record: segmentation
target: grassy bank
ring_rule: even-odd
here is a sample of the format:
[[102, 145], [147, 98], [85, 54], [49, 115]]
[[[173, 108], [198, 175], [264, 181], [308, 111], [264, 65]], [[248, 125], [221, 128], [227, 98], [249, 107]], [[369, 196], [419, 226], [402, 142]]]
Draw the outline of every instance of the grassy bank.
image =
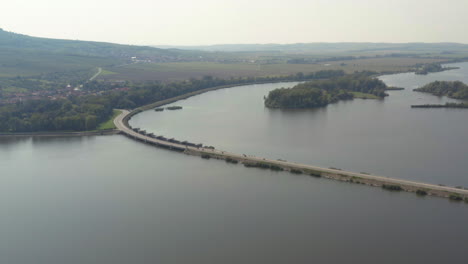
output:
[[371, 94], [359, 92], [351, 92], [354, 96], [354, 98], [367, 99], [382, 99], [378, 97], [378, 96]]
[[111, 118], [106, 121], [102, 123], [98, 126], [97, 130], [107, 130], [114, 129], [116, 128], [113, 121], [121, 112], [120, 110], [113, 110], [113, 114]]

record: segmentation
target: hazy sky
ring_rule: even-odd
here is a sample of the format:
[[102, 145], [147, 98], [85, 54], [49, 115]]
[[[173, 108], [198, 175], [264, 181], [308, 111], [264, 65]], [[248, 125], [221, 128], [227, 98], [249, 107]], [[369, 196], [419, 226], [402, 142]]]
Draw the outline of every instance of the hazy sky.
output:
[[468, 43], [468, 35], [466, 29], [468, 22], [468, 0], [279, 0], [8, 0], [2, 2], [0, 12], [0, 27], [6, 30], [36, 36], [59, 38], [102, 41], [131, 44], [161, 44], [184, 45], [239, 43], [286, 43], [309, 42], [457, 42]]

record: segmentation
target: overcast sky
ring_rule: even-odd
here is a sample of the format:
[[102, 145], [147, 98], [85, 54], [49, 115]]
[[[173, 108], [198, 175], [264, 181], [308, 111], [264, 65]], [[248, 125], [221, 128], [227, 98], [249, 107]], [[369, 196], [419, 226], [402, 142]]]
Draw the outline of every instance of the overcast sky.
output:
[[455, 42], [468, 43], [468, 36], [466, 28], [468, 24], [468, 0], [278, 0], [11, 0], [2, 2], [0, 9], [0, 28], [28, 35], [57, 38], [103, 41], [130, 44], [155, 44], [188, 45], [240, 43], [287, 43], [310, 42]]

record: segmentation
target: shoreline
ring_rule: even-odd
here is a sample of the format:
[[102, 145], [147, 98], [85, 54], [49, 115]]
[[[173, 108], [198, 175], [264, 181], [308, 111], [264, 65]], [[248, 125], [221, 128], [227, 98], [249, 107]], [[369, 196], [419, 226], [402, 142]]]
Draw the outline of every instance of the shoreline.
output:
[[180, 152], [188, 155], [199, 156], [204, 159], [211, 159], [224, 160], [229, 163], [240, 163], [247, 167], [251, 167], [263, 169], [269, 169], [277, 171], [288, 171], [294, 174], [301, 174], [308, 175], [312, 177], [320, 177], [350, 183], [362, 184], [374, 187], [380, 187], [385, 190], [396, 192], [399, 191], [412, 192], [419, 196], [430, 196], [446, 198], [452, 201], [468, 203], [468, 189], [418, 182], [402, 179], [373, 175], [365, 173], [359, 173], [330, 168], [324, 168], [310, 165], [284, 161], [266, 159], [259, 157], [247, 156], [211, 148], [206, 146], [198, 147], [191, 146], [178, 142], [170, 142], [166, 140], [156, 138], [156, 136], [138, 130], [134, 131], [128, 122], [133, 116], [146, 110], [165, 105], [210, 91], [227, 88], [235, 87], [244, 85], [235, 85], [209, 88], [168, 99], [159, 101], [137, 108], [132, 111], [124, 111], [113, 121], [117, 128], [121, 131], [123, 135], [146, 144], [171, 150]]
[[[132, 110], [130, 114], [131, 114], [127, 121], [134, 115], [140, 112], [175, 102], [181, 100], [186, 99], [190, 97], [212, 91], [228, 88], [232, 88], [242, 86], [261, 84], [275, 83], [306, 82], [316, 80], [318, 79], [291, 80], [285, 79], [284, 80], [270, 81], [258, 81], [243, 83], [218, 86], [207, 88], [189, 93], [166, 99], [149, 104], [138, 107]], [[61, 132], [47, 131], [45, 132], [18, 132], [10, 133], [0, 132], [0, 137], [29, 136], [77, 136], [100, 135], [105, 135], [118, 134], [118, 132], [111, 132], [105, 131], [103, 134], [98, 131], [89, 131], [67, 132]], [[372, 76], [378, 78], [379, 76], [416, 72], [413, 70], [409, 70], [407, 71], [383, 72]], [[463, 62], [465, 61], [449, 61], [445, 62], [441, 62], [441, 64], [446, 64]], [[389, 87], [388, 91], [389, 90], [404, 90], [404, 88], [394, 87]], [[139, 112], [132, 113], [137, 110]]]
[[233, 88], [243, 86], [262, 84], [276, 83], [280, 83], [303, 82], [310, 81], [310, 79], [306, 80], [297, 81], [292, 81], [284, 80], [271, 82], [271, 81], [258, 82], [239, 84], [228, 85], [211, 87], [185, 94], [170, 98], [159, 101], [136, 108], [130, 111], [123, 119], [124, 124], [129, 127], [128, 121], [135, 115], [144, 111], [159, 107], [178, 101], [186, 99], [198, 95], [208, 92], [222, 89]]
[[183, 153], [188, 155], [199, 156], [205, 159], [211, 158], [228, 162], [236, 161], [248, 167], [263, 169], [269, 169], [275, 171], [281, 171], [318, 178], [324, 178], [349, 183], [365, 185], [372, 187], [380, 187], [385, 190], [396, 192], [401, 191], [410, 192], [422, 197], [427, 196], [431, 196], [443, 198], [447, 198], [453, 201], [463, 201], [468, 204], [468, 189], [425, 183], [402, 179], [379, 176], [361, 172], [361, 173], [352, 172], [339, 169], [329, 168], [323, 168], [310, 165], [278, 160], [273, 160], [250, 156], [243, 156], [218, 150], [218, 154], [211, 150], [204, 149], [202, 150], [197, 149], [195, 150], [187, 148]]
[[112, 130], [93, 131], [71, 132], [34, 132], [12, 133], [0, 133], [0, 138], [5, 137], [72, 137], [91, 136], [112, 135], [119, 134], [121, 130], [114, 129]]

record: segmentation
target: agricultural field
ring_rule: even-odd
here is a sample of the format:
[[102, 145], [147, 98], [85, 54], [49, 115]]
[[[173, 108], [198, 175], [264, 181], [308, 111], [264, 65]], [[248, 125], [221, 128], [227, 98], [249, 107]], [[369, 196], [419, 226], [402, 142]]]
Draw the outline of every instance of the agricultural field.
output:
[[444, 61], [443, 59], [423, 58], [404, 58], [387, 57], [383, 58], [373, 58], [324, 62], [313, 64], [299, 64], [277, 63], [266, 64], [254, 63], [229, 63], [207, 62], [187, 62], [165, 63], [139, 63], [116, 67], [109, 67], [104, 70], [113, 73], [100, 75], [99, 80], [128, 80], [135, 81], [158, 80], [164, 82], [179, 81], [194, 78], [199, 78], [208, 75], [219, 78], [225, 78], [246, 76], [258, 77], [288, 75], [300, 72], [308, 73], [323, 70], [343, 70], [348, 73], [359, 71], [398, 72], [410, 71], [416, 64], [440, 62]]
[[307, 73], [325, 70], [343, 70], [348, 73], [359, 71], [398, 72], [410, 71], [416, 64], [440, 62], [456, 58], [463, 58], [468, 52], [468, 45], [448, 43], [421, 44], [349, 43], [319, 43], [280, 45], [276, 44], [262, 45], [223, 45], [219, 47], [185, 47], [191, 50], [177, 48], [162, 49], [145, 46], [136, 46], [97, 42], [51, 39], [34, 37], [0, 30], [0, 92], [4, 95], [24, 92], [24, 88], [31, 91], [55, 89], [82, 84], [95, 74], [98, 68], [104, 69], [96, 80], [125, 81], [160, 81], [165, 83], [209, 76], [220, 78], [241, 77], [264, 77], [290, 75], [300, 72]]

